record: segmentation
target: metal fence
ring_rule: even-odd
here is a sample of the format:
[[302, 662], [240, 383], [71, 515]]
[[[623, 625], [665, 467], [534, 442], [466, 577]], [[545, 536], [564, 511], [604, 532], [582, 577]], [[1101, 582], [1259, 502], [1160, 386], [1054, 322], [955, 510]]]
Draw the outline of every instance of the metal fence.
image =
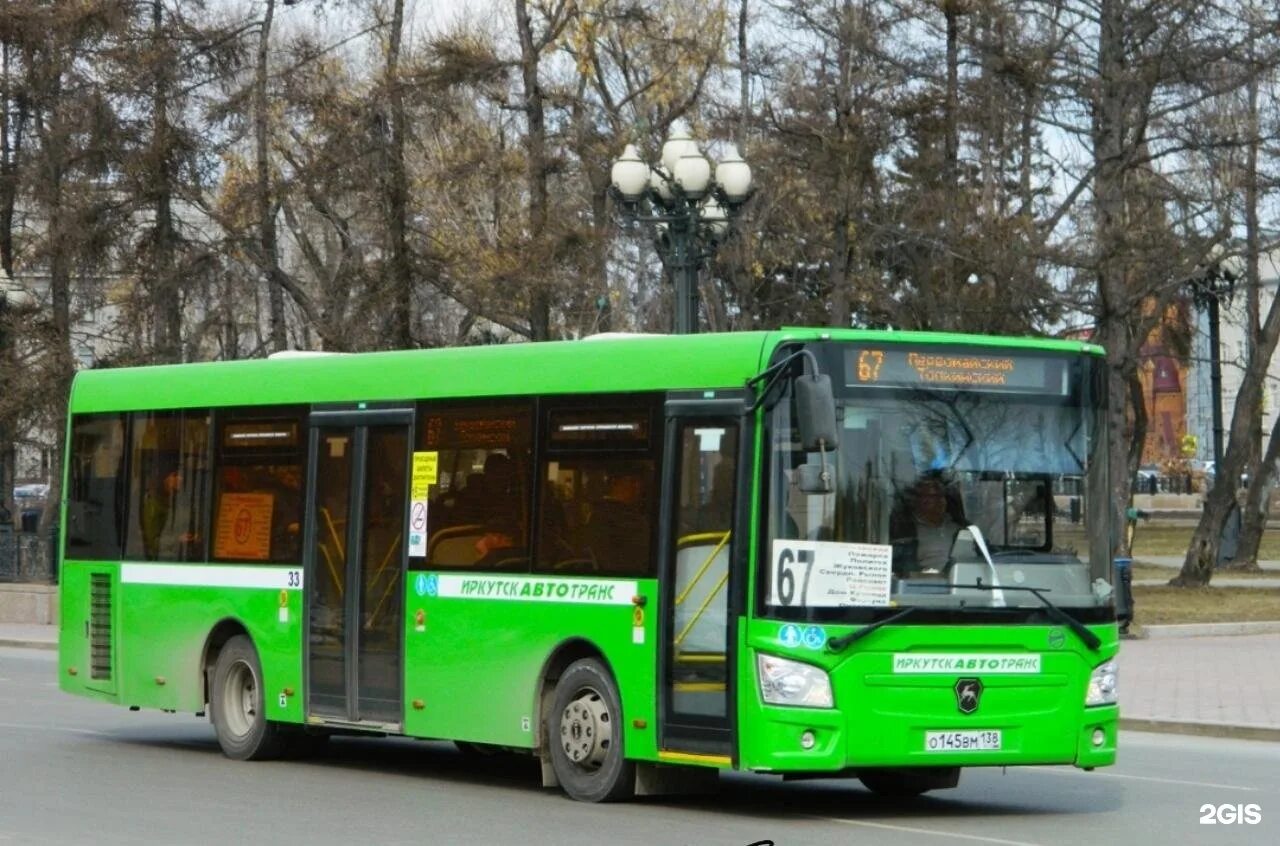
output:
[[1189, 474], [1156, 475], [1140, 472], [1134, 484], [1133, 493], [1138, 494], [1152, 494], [1163, 493], [1182, 494], [1201, 493], [1206, 491], [1206, 482], [1202, 479], [1198, 479]]
[[0, 525], [0, 582], [55, 584], [57, 580], [57, 528], [33, 532], [13, 532], [9, 526]]

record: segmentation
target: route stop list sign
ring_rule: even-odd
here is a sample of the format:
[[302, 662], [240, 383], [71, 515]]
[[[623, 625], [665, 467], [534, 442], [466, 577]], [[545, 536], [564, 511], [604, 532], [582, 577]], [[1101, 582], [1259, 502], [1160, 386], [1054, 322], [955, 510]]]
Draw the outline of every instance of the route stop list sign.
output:
[[270, 557], [271, 525], [275, 497], [269, 493], [224, 493], [220, 500], [216, 534], [214, 540], [214, 557], [221, 559], [266, 560]]

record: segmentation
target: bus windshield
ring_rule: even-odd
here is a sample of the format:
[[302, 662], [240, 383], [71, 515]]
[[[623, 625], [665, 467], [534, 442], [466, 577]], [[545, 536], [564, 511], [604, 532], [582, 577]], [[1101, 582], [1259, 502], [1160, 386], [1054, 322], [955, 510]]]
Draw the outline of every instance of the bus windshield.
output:
[[[1086, 609], [1085, 621], [1102, 620], [1112, 608], [1104, 424], [1092, 361], [1059, 357], [950, 358], [959, 370], [943, 371], [938, 388], [919, 379], [926, 372], [919, 361], [895, 352], [877, 374], [882, 381], [859, 380], [856, 357], [842, 357], [850, 366], [837, 393], [840, 441], [835, 451], [824, 454], [800, 449], [793, 403], [784, 398], [770, 412], [769, 532], [762, 589], [765, 613], [787, 618], [867, 620], [869, 609], [919, 605], [951, 610], [1039, 608], [1042, 600], [1025, 588], [1034, 588], [1059, 608]], [[835, 473], [830, 493], [805, 493], [799, 484], [801, 466], [824, 463]], [[1009, 368], [1003, 383], [984, 384], [1001, 365]]]

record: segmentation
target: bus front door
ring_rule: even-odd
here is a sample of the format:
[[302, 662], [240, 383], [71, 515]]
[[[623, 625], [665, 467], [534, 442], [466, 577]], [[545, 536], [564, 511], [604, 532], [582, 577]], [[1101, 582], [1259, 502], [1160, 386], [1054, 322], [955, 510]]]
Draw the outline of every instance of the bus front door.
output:
[[413, 413], [411, 409], [382, 409], [367, 411], [316, 411], [311, 414], [306, 569], [307, 599], [307, 722], [357, 724], [393, 728], [403, 723], [403, 611], [402, 588], [406, 562], [404, 531], [407, 524], [407, 496]]
[[734, 670], [735, 641], [731, 597], [738, 588], [731, 564], [737, 544], [734, 537], [741, 444], [741, 401], [683, 400], [672, 398], [666, 406], [667, 447], [665, 454], [661, 568], [663, 621], [660, 666], [660, 747], [673, 760], [729, 764], [733, 757]]

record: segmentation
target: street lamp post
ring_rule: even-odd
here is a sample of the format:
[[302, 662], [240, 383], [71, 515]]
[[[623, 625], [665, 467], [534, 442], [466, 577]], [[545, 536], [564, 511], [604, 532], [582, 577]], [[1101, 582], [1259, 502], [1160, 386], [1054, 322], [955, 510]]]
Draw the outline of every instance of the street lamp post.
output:
[[[1218, 262], [1193, 283], [1193, 298], [1196, 304], [1206, 310], [1209, 324], [1209, 348], [1212, 425], [1212, 444], [1215, 478], [1215, 483], [1222, 481], [1224, 449], [1223, 443], [1224, 429], [1222, 399], [1222, 381], [1220, 323], [1220, 306], [1224, 301], [1229, 308], [1238, 281], [1244, 275], [1238, 259], [1228, 258]], [[1215, 567], [1220, 568], [1229, 560], [1234, 559], [1238, 546], [1241, 523], [1241, 517], [1238, 506], [1233, 505], [1219, 539], [1219, 550]], [[1237, 485], [1238, 480], [1226, 480], [1226, 484]]]
[[634, 224], [639, 222], [655, 224], [655, 245], [675, 287], [675, 333], [690, 334], [697, 332], [698, 280], [700, 269], [729, 235], [731, 222], [751, 194], [751, 170], [733, 146], [714, 168], [687, 133], [674, 129], [663, 146], [660, 165], [651, 167], [640, 159], [634, 145], [627, 145], [622, 155], [613, 164], [611, 189], [626, 222]]

